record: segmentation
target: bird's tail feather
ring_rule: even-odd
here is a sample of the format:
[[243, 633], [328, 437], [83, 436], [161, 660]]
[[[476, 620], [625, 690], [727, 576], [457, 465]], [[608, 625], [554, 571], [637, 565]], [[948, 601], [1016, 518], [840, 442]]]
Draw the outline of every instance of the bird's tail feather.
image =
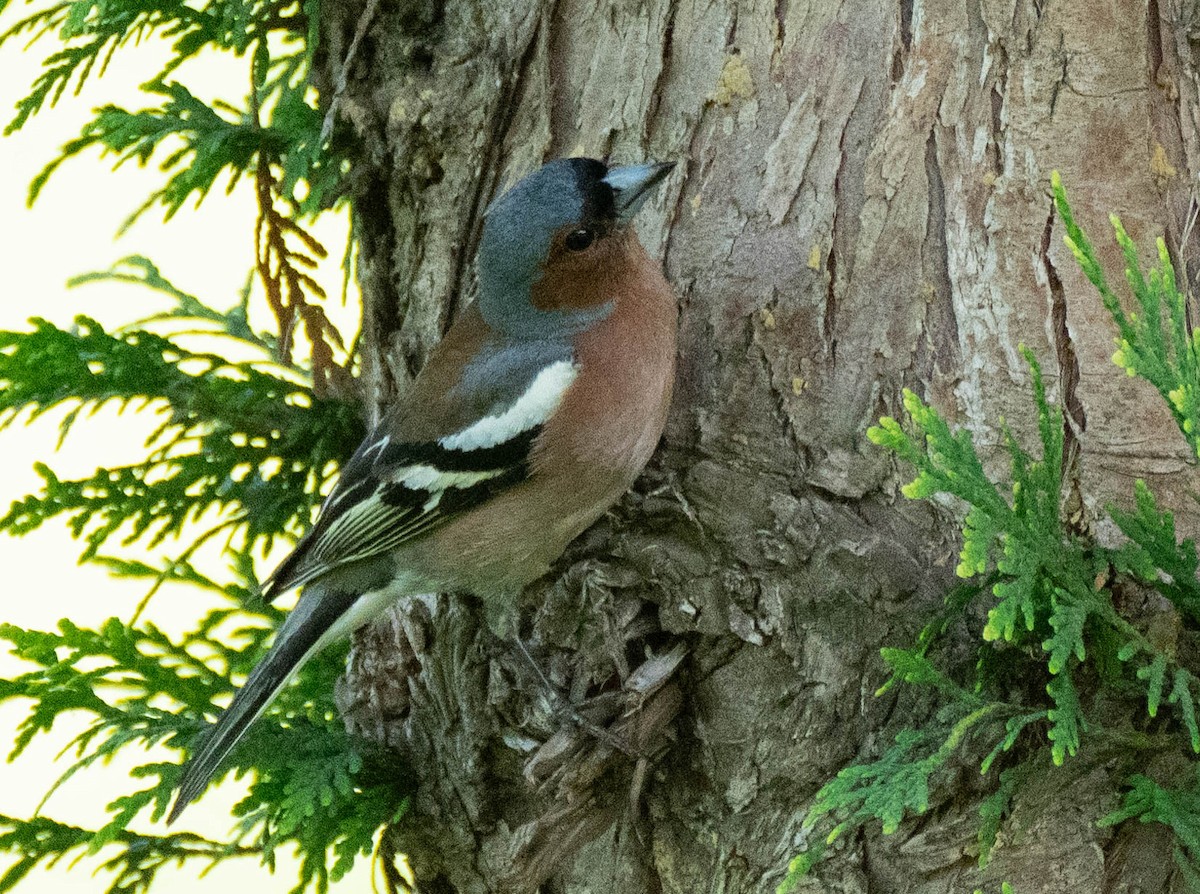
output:
[[175, 801], [167, 820], [168, 825], [174, 822], [190, 802], [200, 795], [221, 763], [255, 720], [271, 703], [296, 672], [323, 643], [322, 638], [331, 631], [356, 600], [357, 595], [328, 590], [318, 585], [311, 585], [288, 615], [267, 655], [256, 667], [214, 726], [205, 732], [186, 764], [178, 785]]

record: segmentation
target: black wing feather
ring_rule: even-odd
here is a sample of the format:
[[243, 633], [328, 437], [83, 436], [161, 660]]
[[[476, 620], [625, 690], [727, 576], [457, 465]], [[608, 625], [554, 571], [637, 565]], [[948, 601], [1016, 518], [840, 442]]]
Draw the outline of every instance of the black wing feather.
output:
[[[407, 540], [428, 532], [448, 519], [486, 501], [499, 492], [528, 478], [530, 453], [542, 427], [537, 425], [500, 444], [467, 450], [449, 449], [435, 442], [384, 444], [369, 438], [347, 464], [337, 484], [324, 503], [316, 523], [263, 586], [264, 598], [269, 601], [284, 591], [304, 585], [340, 565], [373, 557], [394, 550]], [[453, 480], [455, 475], [463, 483], [435, 489], [403, 481], [402, 471], [425, 466]], [[485, 476], [473, 482], [471, 476]]]

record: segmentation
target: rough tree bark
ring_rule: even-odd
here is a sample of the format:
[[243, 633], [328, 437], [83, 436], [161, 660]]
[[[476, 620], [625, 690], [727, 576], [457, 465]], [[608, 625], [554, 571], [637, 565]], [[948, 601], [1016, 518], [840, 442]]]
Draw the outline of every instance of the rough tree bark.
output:
[[[814, 0], [517, 0], [358, 1], [323, 4], [321, 69], [363, 148], [354, 186], [366, 313], [364, 376], [376, 402], [404, 384], [474, 289], [471, 261], [489, 196], [546, 158], [573, 153], [683, 162], [640, 223], [645, 243], [662, 256], [682, 302], [680, 371], [671, 422], [660, 453], [631, 496], [576, 544], [554, 574], [528, 592], [523, 627], [539, 659], [590, 720], [632, 739], [641, 753], [629, 758], [552, 713], [527, 670], [491, 637], [474, 600], [446, 596], [409, 606], [358, 638], [340, 700], [351, 726], [398, 749], [421, 784], [410, 811], [391, 837], [429, 892], [763, 892], [773, 890], [799, 845], [803, 807], [820, 783], [929, 707], [872, 695], [883, 676], [879, 647], [907, 642], [949, 585], [955, 547], [951, 521], [896, 496], [900, 472], [865, 441], [864, 430], [910, 386], [985, 444], [997, 444], [1000, 418], [1029, 430], [1029, 382], [1017, 345], [1035, 350], [1071, 420], [1072, 484], [1087, 521], [1143, 477], [1196, 528], [1188, 451], [1151, 389], [1110, 366], [1112, 325], [1065, 251], [1047, 187], [1051, 169], [1061, 170], [1080, 218], [1099, 235], [1113, 209], [1143, 246], [1161, 232], [1182, 260], [1194, 172], [1200, 170], [1200, 91], [1194, 40], [1200, 13], [1189, 0], [905, 0], [893, 5]], [[1102, 755], [1085, 755], [1017, 800], [986, 874], [974, 868], [978, 775], [967, 768], [928, 816], [887, 837], [872, 833], [839, 849], [803, 891], [958, 892], [1009, 880], [1019, 892], [1173, 890], [1169, 840], [1149, 826], [1113, 833], [1093, 821], [1113, 806], [1114, 778]]]

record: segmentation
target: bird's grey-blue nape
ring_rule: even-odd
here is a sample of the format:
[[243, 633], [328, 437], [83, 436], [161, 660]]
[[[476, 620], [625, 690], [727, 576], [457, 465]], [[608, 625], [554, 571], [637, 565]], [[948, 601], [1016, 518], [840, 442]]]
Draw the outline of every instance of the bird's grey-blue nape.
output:
[[485, 320], [491, 327], [517, 338], [552, 338], [568, 336], [585, 330], [612, 311], [611, 303], [594, 308], [546, 311], [533, 306], [530, 299], [531, 290], [549, 254], [554, 235], [566, 226], [583, 226], [588, 203], [579, 170], [581, 159], [561, 159], [550, 162], [524, 179], [488, 207], [479, 250], [480, 310]]

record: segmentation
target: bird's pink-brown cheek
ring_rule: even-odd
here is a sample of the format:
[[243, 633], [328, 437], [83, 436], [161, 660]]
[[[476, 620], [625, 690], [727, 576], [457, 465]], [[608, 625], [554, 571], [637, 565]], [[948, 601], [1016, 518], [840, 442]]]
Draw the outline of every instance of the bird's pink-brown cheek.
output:
[[543, 275], [531, 288], [531, 301], [534, 306], [543, 310], [570, 309], [583, 309], [601, 304], [608, 300], [611, 290], [607, 287], [612, 278], [611, 273], [605, 270], [603, 263], [589, 259], [564, 259], [548, 266]]

